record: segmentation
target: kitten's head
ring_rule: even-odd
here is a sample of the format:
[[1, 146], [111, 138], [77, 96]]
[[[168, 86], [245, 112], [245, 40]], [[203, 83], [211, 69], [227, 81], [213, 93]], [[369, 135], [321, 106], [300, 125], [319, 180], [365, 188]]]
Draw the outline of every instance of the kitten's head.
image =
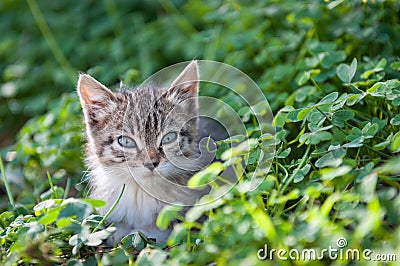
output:
[[178, 177], [185, 173], [199, 169], [189, 169], [191, 158], [196, 155], [196, 148], [195, 143], [197, 128], [198, 104], [198, 67], [196, 61], [192, 61], [172, 83], [168, 88], [159, 88], [155, 86], [145, 86], [130, 90], [123, 90], [119, 92], [113, 92], [90, 76], [85, 74], [80, 75], [78, 83], [78, 92], [83, 109], [88, 140], [88, 156], [93, 158], [105, 168], [129, 168], [136, 179], [154, 176], [155, 172], [167, 177]]

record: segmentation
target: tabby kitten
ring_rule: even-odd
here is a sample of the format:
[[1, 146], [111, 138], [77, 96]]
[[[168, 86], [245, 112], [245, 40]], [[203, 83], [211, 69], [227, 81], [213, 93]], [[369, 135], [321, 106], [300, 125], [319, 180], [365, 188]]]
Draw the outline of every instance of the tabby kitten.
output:
[[116, 224], [117, 230], [111, 237], [111, 242], [118, 242], [126, 235], [139, 230], [148, 237], [154, 238], [159, 242], [165, 242], [171, 229], [161, 230], [156, 225], [156, 219], [161, 209], [167, 204], [180, 203], [188, 206], [193, 204], [209, 190], [193, 190], [186, 187], [187, 180], [205, 164], [198, 161], [198, 150], [196, 146], [198, 117], [198, 85], [199, 75], [197, 61], [192, 61], [167, 89], [149, 85], [130, 90], [124, 90], [113, 92], [87, 74], [80, 74], [77, 88], [83, 110], [87, 137], [86, 161], [90, 171], [90, 197], [106, 201], [106, 206], [99, 211], [104, 215], [111, 207], [118, 197], [125, 183], [126, 188], [119, 203], [108, 218], [108, 222]]

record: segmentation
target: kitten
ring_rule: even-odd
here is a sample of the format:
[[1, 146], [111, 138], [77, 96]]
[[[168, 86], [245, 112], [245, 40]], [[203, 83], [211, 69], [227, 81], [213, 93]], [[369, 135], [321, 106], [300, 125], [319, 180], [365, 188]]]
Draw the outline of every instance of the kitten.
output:
[[172, 83], [167, 89], [149, 85], [130, 90], [124, 90], [113, 92], [87, 74], [80, 74], [77, 88], [84, 115], [87, 139], [86, 161], [90, 171], [89, 183], [91, 188], [90, 197], [105, 200], [106, 206], [99, 211], [103, 215], [109, 210], [120, 194], [124, 183], [126, 188], [119, 203], [108, 218], [108, 222], [116, 224], [117, 230], [111, 237], [111, 242], [119, 242], [124, 236], [139, 230], [150, 238], [154, 238], [159, 242], [165, 242], [172, 228], [161, 230], [156, 225], [156, 219], [161, 209], [168, 204], [179, 203], [187, 206], [192, 205], [209, 190], [190, 190], [186, 185], [189, 178], [206, 165], [197, 159], [199, 155], [198, 146], [198, 86], [199, 74], [197, 62], [193, 60]]

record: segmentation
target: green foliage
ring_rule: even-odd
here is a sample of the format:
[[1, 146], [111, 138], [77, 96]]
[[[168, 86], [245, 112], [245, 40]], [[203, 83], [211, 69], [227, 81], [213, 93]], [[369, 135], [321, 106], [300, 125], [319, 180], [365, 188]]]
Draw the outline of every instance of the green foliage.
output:
[[[63, 169], [69, 173], [74, 174], [78, 174], [82, 168], [80, 157], [76, 155], [81, 151], [82, 141], [83, 124], [82, 117], [76, 116], [81, 110], [77, 96], [68, 94], [64, 94], [59, 99], [57, 105], [54, 105], [46, 115], [34, 118], [24, 125], [17, 137], [18, 141], [15, 147], [17, 155], [16, 160], [32, 170], [39, 169]], [[38, 173], [32, 172], [32, 176]], [[73, 117], [71, 120], [71, 113]]]
[[[255, 264], [259, 261], [255, 252], [266, 243], [273, 248], [293, 249], [327, 247], [340, 237], [345, 237], [351, 248], [379, 250], [383, 241], [391, 242], [384, 251], [394, 254], [400, 243], [398, 237], [393, 236], [399, 232], [399, 211], [392, 212], [400, 202], [398, 177], [400, 168], [389, 161], [382, 169], [380, 165], [400, 151], [392, 147], [395, 140], [393, 132], [398, 132], [399, 128], [394, 128], [390, 120], [398, 115], [399, 110], [393, 107], [393, 100], [400, 95], [400, 85], [397, 80], [365, 79], [363, 75], [355, 82], [349, 83], [354, 75], [352, 67], [348, 67], [346, 74], [340, 64], [337, 68], [337, 74], [347, 76], [344, 85], [336, 87], [339, 92], [315, 95], [307, 103], [301, 102], [290, 108], [284, 107], [277, 114], [288, 114], [274, 119], [280, 131], [275, 137], [277, 152], [273, 166], [262, 185], [255, 191], [248, 191], [251, 172], [246, 173], [246, 178], [220, 199], [216, 205], [197, 213], [197, 218], [206, 213], [210, 218], [202, 225], [198, 225], [201, 229], [198, 237], [204, 241], [196, 249], [192, 256], [187, 255], [187, 247], [181, 245], [171, 251], [174, 262], [184, 264], [204, 264], [214, 261], [223, 264]], [[168, 243], [175, 244], [185, 240], [182, 230], [190, 230], [192, 212], [188, 212], [183, 227], [176, 228]], [[210, 167], [192, 178], [191, 182], [207, 175], [215, 175], [214, 168]], [[361, 65], [358, 72], [364, 73], [371, 70], [367, 66]], [[218, 198], [220, 187], [212, 191], [210, 197]], [[390, 164], [393, 164], [391, 174], [381, 170]], [[385, 88], [378, 93], [373, 87], [380, 83]], [[357, 91], [351, 94], [345, 92], [346, 88]], [[294, 91], [291, 95], [296, 95], [299, 91]]]
[[[4, 37], [0, 43], [0, 66], [3, 76], [1, 83], [0, 133], [9, 143], [13, 142], [13, 132], [29, 119], [17, 135], [16, 144], [3, 150], [16, 152], [16, 157], [5, 165], [10, 172], [21, 170], [23, 185], [2, 172], [3, 179], [11, 185], [4, 189], [16, 203], [15, 209], [0, 205], [4, 212], [0, 214], [0, 263], [22, 264], [41, 263], [124, 265], [131, 263], [184, 265], [189, 264], [248, 265], [265, 263], [257, 258], [257, 251], [266, 244], [272, 248], [294, 249], [335, 247], [337, 239], [344, 237], [347, 241], [347, 248], [370, 249], [377, 253], [396, 253], [400, 247], [399, 153], [400, 149], [400, 62], [398, 56], [400, 49], [399, 3], [395, 1], [227, 1], [223, 2], [191, 0], [186, 2], [162, 0], [145, 4], [128, 1], [105, 1], [95, 5], [84, 1], [38, 3], [38, 7], [50, 29], [45, 40], [36, 24], [40, 16], [34, 2], [3, 1], [0, 5], [3, 14], [0, 25]], [[237, 104], [236, 108], [251, 133], [250, 145], [242, 145], [227, 153], [229, 140], [221, 142], [216, 155], [223, 160], [193, 176], [189, 185], [198, 186], [212, 181], [212, 192], [200, 201], [212, 203], [191, 209], [182, 218], [177, 207], [166, 208], [158, 217], [157, 224], [164, 229], [175, 217], [182, 221], [176, 224], [167, 245], [157, 245], [140, 233], [128, 236], [114, 249], [104, 249], [100, 244], [114, 229], [103, 225], [104, 217], [98, 216], [95, 211], [102, 203], [69, 197], [65, 180], [68, 175], [76, 184], [82, 171], [81, 154], [82, 131], [80, 109], [68, 69], [85, 70], [109, 85], [122, 80], [128, 84], [138, 83], [163, 66], [192, 58], [218, 60], [237, 67], [257, 81], [268, 99], [275, 114], [273, 123], [277, 130], [276, 136], [260, 136], [254, 127], [251, 113]], [[238, 184], [221, 196], [232, 184], [218, 176], [229, 165], [239, 168], [241, 159], [248, 159], [249, 164]], [[271, 169], [257, 168], [257, 162], [266, 140], [277, 145]], [[255, 190], [250, 189], [252, 176], [264, 178], [262, 184]], [[218, 98], [229, 100], [233, 95], [218, 92]], [[57, 57], [58, 48], [67, 60], [68, 65]], [[335, 262], [326, 257], [315, 265]], [[47, 170], [53, 174], [48, 183], [44, 182]], [[208, 217], [203, 224], [196, 222], [201, 217]], [[5, 192], [1, 202], [9, 202]], [[304, 265], [300, 260], [288, 263]], [[345, 265], [351, 261], [336, 261]]]
[[102, 225], [103, 219], [101, 216], [92, 214], [94, 208], [100, 207], [104, 206], [104, 202], [91, 199], [74, 199], [76, 198], [60, 199], [57, 198], [57, 192], [55, 191], [49, 195], [50, 198], [39, 202], [36, 206], [27, 205], [21, 206], [9, 211], [3, 212], [0, 216], [0, 223], [1, 229], [0, 233], [1, 252], [6, 250], [10, 252], [7, 256], [2, 252], [1, 260], [10, 264], [31, 263], [37, 263], [42, 264], [45, 262], [60, 263], [71, 262], [75, 260], [74, 258], [83, 255], [89, 257], [91, 253], [88, 247], [94, 247], [99, 245], [116, 230], [113, 226], [106, 228]]

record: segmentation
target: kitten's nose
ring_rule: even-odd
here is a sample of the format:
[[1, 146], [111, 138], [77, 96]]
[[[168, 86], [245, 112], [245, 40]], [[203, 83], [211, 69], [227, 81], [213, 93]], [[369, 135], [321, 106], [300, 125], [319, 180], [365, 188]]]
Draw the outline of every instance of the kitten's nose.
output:
[[159, 159], [158, 155], [156, 151], [151, 150], [149, 151], [148, 152], [149, 160], [144, 162], [143, 165], [147, 168], [152, 171], [153, 170], [159, 165]]
[[147, 168], [152, 171], [153, 170], [158, 166], [159, 162], [160, 161], [154, 160], [150, 161], [148, 161], [143, 163], [143, 165]]

